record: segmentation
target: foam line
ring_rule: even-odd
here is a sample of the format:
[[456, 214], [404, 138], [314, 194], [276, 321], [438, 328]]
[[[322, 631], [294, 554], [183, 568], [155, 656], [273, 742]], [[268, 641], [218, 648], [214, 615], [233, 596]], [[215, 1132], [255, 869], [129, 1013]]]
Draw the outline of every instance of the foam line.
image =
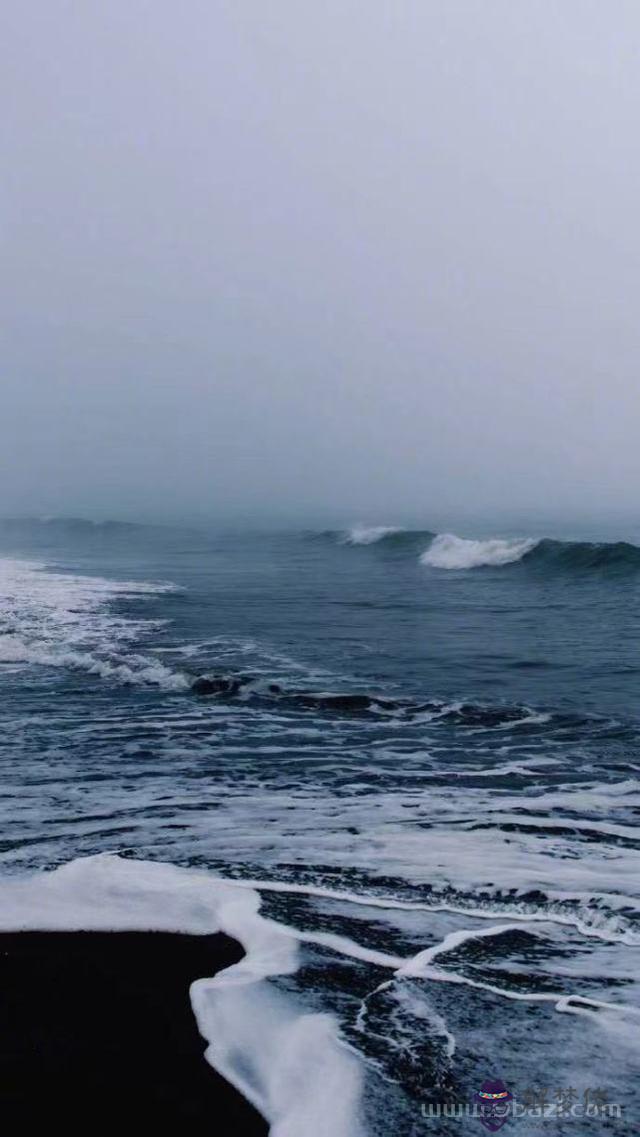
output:
[[603, 940], [607, 942], [634, 945], [640, 944], [640, 935], [629, 929], [618, 930], [608, 925], [590, 924], [581, 915], [544, 909], [525, 907], [517, 911], [510, 905], [495, 905], [488, 908], [476, 907], [445, 901], [437, 901], [431, 904], [407, 901], [377, 896], [369, 896], [317, 886], [296, 884], [292, 882], [268, 881], [250, 878], [233, 881], [240, 887], [247, 887], [263, 892], [290, 893], [349, 903], [358, 906], [385, 910], [416, 911], [439, 913], [446, 912], [484, 920], [507, 917], [511, 920], [525, 922], [546, 922], [575, 928], [584, 936]]
[[307, 932], [289, 928], [287, 933], [299, 941], [329, 948], [341, 955], [386, 968], [399, 968], [403, 966], [403, 958], [365, 947], [347, 937], [332, 933], [320, 932]]
[[406, 962], [395, 972], [399, 978], [408, 977], [424, 977], [431, 969], [430, 965], [435, 958], [454, 950], [471, 940], [500, 935], [507, 932], [520, 929], [520, 925], [514, 924], [495, 925], [487, 928], [467, 930], [461, 929], [449, 933], [442, 941], [419, 953]]
[[523, 992], [501, 988], [497, 986], [472, 979], [455, 972], [444, 971], [437, 968], [427, 968], [419, 977], [436, 981], [460, 984], [487, 991], [502, 997], [517, 1001], [552, 1003], [557, 1011], [567, 1013], [587, 1013], [586, 1008], [597, 1010], [602, 1009], [640, 1017], [640, 1008], [635, 1008], [620, 1004], [611, 1003], [574, 994], [568, 995], [549, 992]]
[[421, 978], [441, 982], [457, 983], [488, 991], [499, 996], [519, 1001], [553, 1003], [558, 1012], [579, 1014], [602, 1009], [640, 1016], [640, 1009], [573, 994], [568, 995], [548, 992], [522, 992], [509, 990], [464, 976], [457, 972], [449, 972], [432, 966], [433, 960], [439, 956], [455, 950], [467, 942], [483, 937], [500, 935], [518, 928], [516, 924], [505, 924], [483, 929], [460, 929], [448, 934], [441, 942], [415, 956], [396, 972], [397, 978]]
[[[459, 929], [446, 935], [443, 940], [408, 959], [402, 960], [395, 956], [366, 948], [348, 938], [328, 933], [313, 933], [287, 928], [285, 933], [300, 941], [319, 944], [330, 948], [341, 954], [393, 970], [397, 979], [416, 978], [464, 984], [486, 990], [498, 995], [523, 1001], [554, 1002], [556, 1009], [569, 1013], [579, 1013], [574, 1004], [591, 1008], [627, 1012], [629, 1008], [620, 1004], [610, 1003], [577, 995], [513, 992], [463, 976], [455, 972], [446, 972], [432, 966], [433, 959], [455, 950], [469, 941], [502, 934], [522, 928], [520, 923], [510, 923], [479, 929]], [[392, 981], [385, 981], [376, 988], [373, 994], [387, 988]]]
[[156, 686], [171, 691], [184, 691], [190, 686], [184, 675], [169, 668], [155, 658], [127, 650], [126, 645], [163, 625], [165, 621], [139, 619], [114, 615], [111, 602], [119, 598], [145, 598], [175, 590], [175, 586], [165, 583], [116, 581], [95, 577], [48, 571], [40, 563], [0, 558], [0, 590], [3, 595], [3, 629], [0, 635], [0, 662], [79, 670], [118, 683]]
[[[562, 816], [558, 817], [538, 817], [527, 814], [507, 813], [499, 800], [494, 809], [487, 810], [486, 814], [490, 819], [490, 825], [511, 824], [517, 827], [525, 825], [530, 828], [555, 830], [559, 828], [570, 829], [578, 833], [596, 833], [638, 841], [640, 837], [636, 826], [627, 826], [590, 819], [579, 820], [573, 817]], [[478, 820], [464, 823], [463, 828], [472, 830], [479, 827]], [[527, 801], [527, 807], [536, 810], [536, 803]], [[544, 804], [537, 808], [544, 808]]]

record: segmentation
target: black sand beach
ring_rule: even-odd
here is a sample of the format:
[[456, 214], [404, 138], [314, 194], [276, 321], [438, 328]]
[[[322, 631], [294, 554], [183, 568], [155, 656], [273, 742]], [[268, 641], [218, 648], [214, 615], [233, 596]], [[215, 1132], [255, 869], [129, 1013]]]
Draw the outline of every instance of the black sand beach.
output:
[[266, 1122], [204, 1059], [205, 1043], [198, 1031], [189, 998], [189, 985], [196, 979], [210, 976], [243, 957], [238, 943], [223, 935], [198, 936], [157, 933], [30, 932], [0, 935], [0, 1023], [0, 1110], [4, 1125], [60, 1124], [67, 1128], [141, 1124], [147, 1128], [180, 1122], [204, 1125], [208, 1132], [262, 1137], [268, 1132]]

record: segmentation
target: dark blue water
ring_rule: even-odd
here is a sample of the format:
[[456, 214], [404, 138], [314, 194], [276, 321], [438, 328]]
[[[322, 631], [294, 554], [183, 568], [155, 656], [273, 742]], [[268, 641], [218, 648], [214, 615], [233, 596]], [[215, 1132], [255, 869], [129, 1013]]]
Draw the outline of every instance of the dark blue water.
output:
[[[6, 554], [0, 564], [0, 710], [4, 872], [21, 873], [108, 851], [260, 881], [264, 912], [311, 938], [299, 973], [280, 982], [304, 1005], [336, 1014], [342, 1039], [366, 1062], [368, 1131], [420, 1133], [436, 1124], [420, 1117], [420, 1106], [448, 1094], [465, 1101], [491, 1073], [516, 1087], [606, 1087], [610, 1101], [624, 1103], [627, 1118], [610, 1123], [618, 1133], [635, 1131], [631, 1079], [637, 1055], [638, 846], [640, 550], [630, 544], [546, 541], [462, 542], [425, 533], [312, 533], [216, 535], [136, 530], [71, 531], [38, 526], [2, 534]], [[470, 933], [438, 956], [439, 974], [392, 980], [381, 965], [322, 944], [321, 931], [390, 957], [409, 958], [458, 931]], [[567, 1121], [567, 1132], [592, 1131], [595, 1121]], [[550, 1117], [544, 1132], [565, 1132], [562, 1120]], [[563, 995], [592, 1001], [557, 1007]], [[520, 1131], [541, 1131], [524, 1120]]]

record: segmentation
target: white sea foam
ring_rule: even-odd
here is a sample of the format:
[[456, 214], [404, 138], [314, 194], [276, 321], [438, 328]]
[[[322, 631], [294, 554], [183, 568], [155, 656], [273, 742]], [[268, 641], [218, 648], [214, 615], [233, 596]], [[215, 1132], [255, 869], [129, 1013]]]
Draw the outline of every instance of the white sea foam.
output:
[[298, 966], [297, 938], [289, 929], [261, 916], [259, 893], [200, 871], [179, 868], [168, 864], [127, 860], [105, 854], [72, 862], [56, 870], [24, 878], [6, 878], [0, 882], [0, 930], [106, 930], [115, 931], [148, 930], [202, 934], [223, 931], [239, 941], [247, 954], [239, 963], [191, 985], [191, 1000], [201, 1033], [208, 1040], [207, 1059], [259, 1109], [270, 1123], [271, 1137], [358, 1137], [362, 1068], [355, 1056], [339, 1041], [337, 1023], [331, 1014], [302, 1012], [293, 999], [275, 989], [269, 978], [294, 973]]
[[421, 563], [431, 567], [452, 570], [461, 570], [485, 566], [501, 566], [518, 561], [539, 543], [536, 539], [527, 538], [474, 540], [461, 538], [453, 534], [446, 533], [436, 536], [429, 547], [420, 558]]
[[[630, 1039], [635, 1039], [640, 1021], [640, 1008], [601, 1000], [579, 994], [566, 994], [547, 991], [526, 991], [503, 987], [475, 979], [470, 975], [433, 965], [436, 959], [462, 947], [468, 942], [491, 937], [497, 937], [519, 929], [516, 924], [500, 924], [482, 928], [458, 929], [446, 935], [443, 940], [420, 952], [395, 970], [394, 978], [383, 982], [363, 999], [358, 1016], [358, 1028], [363, 1029], [369, 1003], [379, 994], [396, 988], [398, 981], [420, 979], [434, 982], [466, 986], [517, 1002], [552, 1003], [557, 1012], [590, 1016], [594, 1023], [617, 1035], [627, 1047]], [[444, 1023], [449, 1053], [453, 1053], [456, 1042]]]
[[420, 952], [406, 962], [396, 971], [396, 975], [401, 978], [427, 977], [431, 972], [434, 959], [464, 946], [467, 942], [488, 937], [498, 936], [519, 929], [518, 925], [511, 923], [471, 929], [458, 929], [448, 934], [443, 940]]
[[342, 542], [346, 544], [357, 545], [367, 545], [376, 543], [388, 536], [402, 531], [401, 528], [392, 526], [371, 526], [357, 525], [350, 529], [342, 538]]
[[[553, 817], [522, 816], [521, 814], [501, 812], [496, 808], [492, 815], [492, 822], [497, 825], [509, 824], [516, 828], [520, 826], [526, 826], [528, 830], [537, 829], [555, 831], [561, 828], [573, 830], [577, 835], [597, 833], [616, 838], [621, 838], [633, 841], [638, 841], [638, 832], [637, 825], [624, 826], [600, 821], [596, 819], [577, 819], [557, 816]], [[464, 826], [472, 829], [478, 824], [475, 820], [464, 824]]]
[[[450, 770], [444, 769], [443, 774], [454, 777], [492, 778], [517, 774], [528, 777], [539, 777], [539, 771], [545, 767], [563, 765], [563, 760], [559, 758], [548, 758], [543, 756], [534, 758], [482, 769], [464, 768]], [[440, 771], [434, 769], [433, 776], [441, 776]], [[519, 725], [524, 720], [518, 720]]]
[[[513, 899], [507, 902], [498, 898], [478, 904], [469, 899], [462, 900], [433, 898], [427, 902], [406, 901], [399, 898], [330, 889], [325, 887], [290, 882], [249, 879], [237, 881], [238, 887], [246, 887], [265, 892], [299, 894], [375, 910], [408, 912], [449, 913], [481, 920], [506, 918], [523, 923], [546, 923], [575, 928], [583, 936], [615, 944], [640, 945], [640, 934], [631, 929], [619, 917], [584, 907], [573, 909], [560, 907], [563, 901], [585, 903], [604, 899], [612, 908], [616, 905], [633, 907], [637, 903], [632, 896], [598, 893], [587, 894], [577, 891], [549, 894], [548, 903], [539, 904]], [[392, 957], [386, 954], [386, 966], [394, 966]], [[383, 963], [381, 956], [371, 961]]]
[[[344, 958], [387, 969], [392, 975], [364, 998], [355, 1024], [364, 1027], [368, 1006], [377, 994], [415, 980], [466, 986], [517, 1002], [553, 1004], [558, 1012], [586, 1015], [626, 1043], [627, 1033], [637, 1030], [638, 1011], [629, 1005], [608, 1002], [580, 994], [505, 988], [440, 965], [443, 957], [476, 940], [502, 936], [536, 920], [532, 912], [487, 926], [458, 928], [406, 959], [334, 933], [305, 931], [262, 917], [259, 891], [248, 883], [225, 880], [202, 871], [102, 854], [72, 862], [55, 870], [27, 877], [10, 877], [0, 881], [0, 931], [45, 930], [152, 930], [201, 934], [224, 931], [241, 943], [246, 953], [239, 963], [191, 985], [191, 1000], [201, 1033], [208, 1040], [207, 1059], [261, 1111], [270, 1123], [272, 1137], [358, 1137], [362, 1132], [360, 1113], [363, 1065], [341, 1042], [333, 1014], [303, 1011], [293, 996], [283, 993], [271, 980], [278, 975], [293, 975], [299, 967], [298, 942], [317, 944]], [[424, 1028], [443, 1037], [447, 1055], [452, 1056], [456, 1042], [444, 1019], [425, 1007], [424, 1014], [434, 1020]], [[361, 904], [364, 898], [341, 894]], [[261, 888], [279, 887], [265, 880]], [[331, 896], [328, 890], [305, 890]]]
[[114, 615], [112, 604], [113, 600], [131, 597], [140, 599], [173, 590], [174, 586], [164, 583], [119, 581], [67, 573], [45, 571], [45, 566], [37, 563], [0, 558], [0, 663], [34, 665], [82, 670], [105, 679], [127, 684], [141, 684], [158, 686], [168, 690], [184, 690], [189, 684], [182, 674], [172, 670], [153, 657], [126, 650], [126, 645], [159, 626], [162, 622]]

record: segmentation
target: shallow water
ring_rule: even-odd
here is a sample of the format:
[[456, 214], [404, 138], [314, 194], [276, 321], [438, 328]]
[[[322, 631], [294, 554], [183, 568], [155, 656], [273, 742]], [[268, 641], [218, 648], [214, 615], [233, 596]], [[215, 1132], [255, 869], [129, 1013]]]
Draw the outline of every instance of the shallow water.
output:
[[[164, 862], [251, 884], [261, 897], [263, 915], [276, 921], [296, 943], [296, 963], [251, 988], [252, 1007], [275, 994], [297, 1008], [296, 1029], [321, 1067], [317, 1023], [330, 1023], [350, 1064], [356, 1054], [364, 1078], [359, 1107], [367, 1133], [480, 1130], [478, 1120], [429, 1122], [420, 1112], [430, 1101], [469, 1101], [486, 1078], [501, 1078], [516, 1096], [538, 1086], [549, 1091], [606, 1089], [608, 1101], [624, 1105], [622, 1120], [545, 1118], [543, 1132], [635, 1131], [638, 1016], [640, 733], [638, 700], [640, 551], [627, 544], [538, 542], [524, 538], [466, 542], [419, 533], [360, 530], [355, 532], [217, 536], [128, 534], [5, 536], [6, 554], [0, 562], [0, 690], [3, 839], [0, 866], [11, 879], [109, 851], [140, 862]], [[343, 1070], [335, 1093], [353, 1098], [354, 1078]], [[511, 1123], [522, 1132], [540, 1132], [541, 1122], [525, 1117]], [[195, 694], [191, 685], [201, 676], [210, 679], [212, 694]]]

